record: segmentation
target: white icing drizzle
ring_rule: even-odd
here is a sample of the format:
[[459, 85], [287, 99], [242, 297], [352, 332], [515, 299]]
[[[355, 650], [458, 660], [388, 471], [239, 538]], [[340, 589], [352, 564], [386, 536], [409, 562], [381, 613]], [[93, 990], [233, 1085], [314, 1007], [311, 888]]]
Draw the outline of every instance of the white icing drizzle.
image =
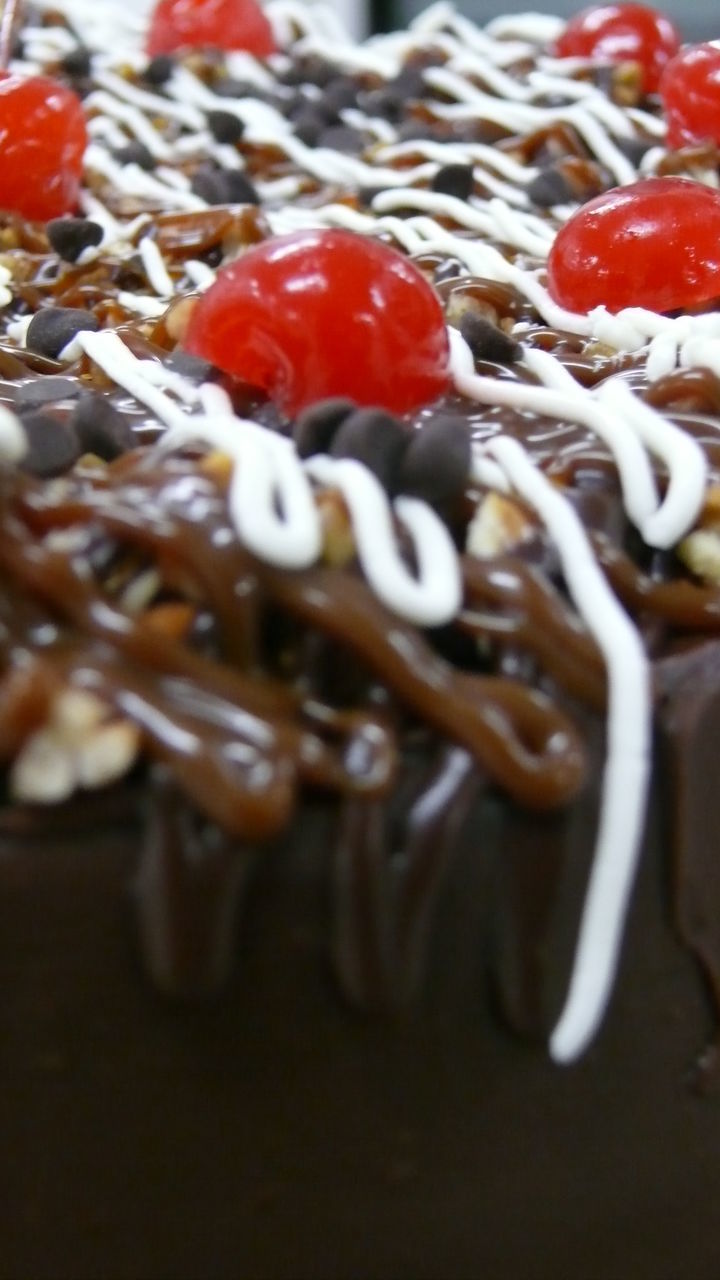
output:
[[598, 830], [569, 989], [564, 1008], [550, 1039], [550, 1051], [557, 1062], [569, 1062], [581, 1055], [599, 1028], [611, 995], [618, 964], [625, 922], [641, 848], [651, 764], [652, 709], [649, 666], [640, 636], [609, 587], [596, 560], [581, 521], [570, 504], [533, 463], [517, 441], [500, 436], [481, 446], [503, 469], [514, 490], [536, 510], [547, 529], [559, 554], [568, 593], [604, 655], [608, 678], [607, 758], [603, 774]]
[[156, 293], [163, 297], [173, 296], [175, 288], [157, 244], [148, 234], [140, 240], [138, 250], [149, 282]]
[[[350, 514], [359, 562], [373, 591], [388, 608], [419, 626], [440, 626], [454, 618], [461, 604], [461, 578], [457, 554], [445, 525], [427, 504], [409, 497], [398, 497], [391, 508], [384, 489], [369, 470], [354, 460], [314, 457], [302, 465], [290, 441], [235, 415], [225, 392], [210, 384], [200, 389], [154, 362], [137, 360], [115, 332], [85, 332], [76, 335], [83, 350], [118, 384], [153, 411], [168, 429], [161, 444], [164, 450], [192, 441], [204, 441], [228, 454], [234, 464], [229, 496], [230, 511], [239, 539], [260, 558], [286, 568], [305, 568], [318, 559], [321, 549], [321, 526], [308, 478], [341, 491]], [[418, 569], [415, 576], [404, 563], [393, 531], [393, 512], [410, 536]], [[194, 412], [190, 414], [166, 394], [169, 389]]]

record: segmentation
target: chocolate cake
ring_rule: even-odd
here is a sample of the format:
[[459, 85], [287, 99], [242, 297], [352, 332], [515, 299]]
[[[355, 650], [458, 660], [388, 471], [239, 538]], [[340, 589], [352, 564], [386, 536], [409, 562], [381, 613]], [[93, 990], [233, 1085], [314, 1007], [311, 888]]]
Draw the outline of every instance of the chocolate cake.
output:
[[75, 203], [46, 214], [50, 178], [29, 213], [12, 185], [8, 135], [0, 218], [0, 719], [3, 765], [0, 817], [1, 1131], [5, 1150], [0, 1277], [437, 1280], [441, 1277], [715, 1280], [719, 1270], [720, 876], [713, 800], [720, 759], [720, 282], [717, 142], [665, 132], [668, 97], [641, 62], [563, 48], [564, 21], [537, 14], [496, 19], [482, 30], [442, 3], [401, 32], [352, 45], [325, 9], [274, 0], [266, 8], [271, 52], [165, 46], [118, 3], [35, 0], [14, 35], [12, 77], [46, 77], [81, 99], [89, 139]]

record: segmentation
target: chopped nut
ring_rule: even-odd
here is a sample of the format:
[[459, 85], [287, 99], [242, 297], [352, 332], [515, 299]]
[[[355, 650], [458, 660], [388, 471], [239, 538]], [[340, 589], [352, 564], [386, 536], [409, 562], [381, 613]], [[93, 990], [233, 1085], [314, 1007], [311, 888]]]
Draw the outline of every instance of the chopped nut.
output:
[[706, 490], [704, 507], [700, 519], [701, 526], [705, 527], [720, 523], [720, 485], [716, 484], [711, 484]]
[[56, 729], [48, 728], [37, 731], [28, 739], [10, 770], [9, 783], [11, 793], [16, 800], [28, 803], [51, 804], [67, 799], [72, 793], [75, 783], [75, 770], [72, 752], [68, 751], [64, 738]]
[[474, 297], [470, 294], [458, 291], [451, 294], [446, 309], [446, 317], [449, 324], [458, 328], [464, 316], [469, 313], [478, 315], [496, 325], [498, 324], [498, 312], [491, 304]]
[[57, 694], [52, 703], [48, 721], [26, 739], [10, 770], [9, 783], [11, 793], [16, 800], [26, 803], [53, 804], [68, 799], [79, 786], [89, 788], [101, 787], [121, 777], [134, 763], [140, 747], [140, 731], [131, 721], [111, 717], [111, 709], [100, 699], [88, 691], [67, 687]]
[[678, 556], [695, 575], [709, 583], [720, 586], [720, 529], [714, 528], [696, 529], [678, 545]]
[[486, 495], [479, 504], [468, 529], [466, 543], [468, 553], [479, 558], [486, 558], [501, 554], [511, 549], [532, 536], [535, 527], [526, 512], [512, 500], [496, 493], [492, 492]]
[[146, 625], [158, 632], [174, 639], [179, 639], [185, 636], [190, 629], [197, 612], [192, 606], [183, 602], [166, 602], [155, 606], [146, 612], [143, 619]]
[[162, 579], [156, 569], [147, 569], [132, 579], [123, 590], [119, 601], [121, 605], [129, 614], [136, 616], [146, 609], [157, 593], [161, 585]]
[[199, 465], [199, 470], [205, 475], [217, 483], [220, 488], [226, 488], [229, 483], [233, 469], [232, 459], [226, 454], [218, 450], [213, 450], [202, 459]]
[[355, 546], [352, 526], [348, 510], [339, 492], [333, 490], [320, 493], [317, 500], [323, 535], [323, 557], [325, 562], [335, 567], [341, 567], [350, 562], [355, 556]]
[[134, 764], [140, 745], [140, 732], [136, 725], [126, 720], [117, 720], [101, 727], [80, 742], [75, 752], [75, 779], [77, 784], [88, 789], [99, 788], [121, 778]]
[[56, 697], [53, 704], [51, 716], [51, 723], [60, 733], [67, 737], [84, 734], [105, 719], [108, 713], [107, 706], [95, 695], [84, 690], [72, 688], [65, 688]]
[[170, 339], [178, 343], [182, 342], [186, 334], [192, 313], [198, 301], [198, 295], [186, 295], [171, 304], [165, 314], [165, 328]]

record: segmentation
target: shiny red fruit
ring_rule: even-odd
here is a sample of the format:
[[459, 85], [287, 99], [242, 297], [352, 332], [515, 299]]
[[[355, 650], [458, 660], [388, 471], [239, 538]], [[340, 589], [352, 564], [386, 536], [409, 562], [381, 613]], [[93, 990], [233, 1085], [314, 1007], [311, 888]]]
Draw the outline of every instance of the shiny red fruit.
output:
[[639, 4], [628, 3], [593, 6], [582, 11], [573, 17], [555, 44], [554, 51], [559, 57], [580, 56], [615, 62], [633, 61], [639, 63], [643, 71], [643, 89], [646, 94], [657, 90], [661, 73], [667, 63], [678, 51], [681, 43], [679, 33], [669, 18], [659, 11]]
[[648, 179], [609, 191], [583, 205], [558, 233], [548, 259], [548, 288], [554, 300], [573, 312], [586, 312], [601, 304], [614, 312], [633, 305], [660, 312], [690, 307], [720, 295], [720, 192], [686, 178], [667, 177]]
[[82, 104], [75, 94], [54, 80], [40, 76], [23, 77], [0, 72], [0, 208], [34, 220], [45, 221], [74, 210], [77, 204], [87, 133]]
[[211, 46], [227, 50], [243, 50], [262, 58], [270, 55], [277, 49], [271, 26], [257, 0], [159, 0], [152, 13], [147, 41], [147, 51], [150, 56], [170, 53], [181, 49]]
[[661, 78], [660, 89], [668, 128], [667, 145], [674, 148], [707, 139], [720, 142], [720, 49], [710, 44], [700, 44], [687, 47], [669, 62]]
[[261, 387], [290, 417], [325, 396], [347, 396], [364, 405], [377, 405], [401, 414], [435, 400], [448, 386], [448, 342], [442, 306], [433, 289], [406, 257], [381, 242], [343, 230], [306, 230], [260, 243], [218, 274], [217, 282], [202, 295], [193, 312], [185, 344], [188, 350], [252, 385]]

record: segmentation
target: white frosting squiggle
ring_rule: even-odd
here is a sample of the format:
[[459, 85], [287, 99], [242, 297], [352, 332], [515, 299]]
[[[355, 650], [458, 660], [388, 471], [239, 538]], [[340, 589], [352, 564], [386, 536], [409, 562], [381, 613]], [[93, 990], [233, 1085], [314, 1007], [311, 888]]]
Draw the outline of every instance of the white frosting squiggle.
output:
[[[161, 446], [168, 449], [193, 441], [203, 441], [227, 454], [234, 464], [228, 503], [238, 538], [261, 559], [288, 569], [307, 567], [319, 559], [322, 543], [320, 518], [312, 494], [311, 479], [342, 492], [350, 516], [359, 562], [372, 590], [389, 609], [421, 627], [442, 626], [456, 615], [463, 597], [457, 552], [444, 523], [425, 502], [400, 496], [391, 507], [382, 485], [368, 469], [355, 460], [315, 457], [301, 463], [290, 441], [234, 414], [227, 394], [211, 383], [199, 389], [155, 362], [137, 360], [115, 332], [83, 333], [76, 336], [83, 350], [117, 383], [150, 408], [167, 427]], [[413, 544], [417, 573], [412, 573], [404, 562], [393, 528], [393, 516], [403, 524]], [[166, 393], [172, 389], [188, 406], [184, 409]]]

